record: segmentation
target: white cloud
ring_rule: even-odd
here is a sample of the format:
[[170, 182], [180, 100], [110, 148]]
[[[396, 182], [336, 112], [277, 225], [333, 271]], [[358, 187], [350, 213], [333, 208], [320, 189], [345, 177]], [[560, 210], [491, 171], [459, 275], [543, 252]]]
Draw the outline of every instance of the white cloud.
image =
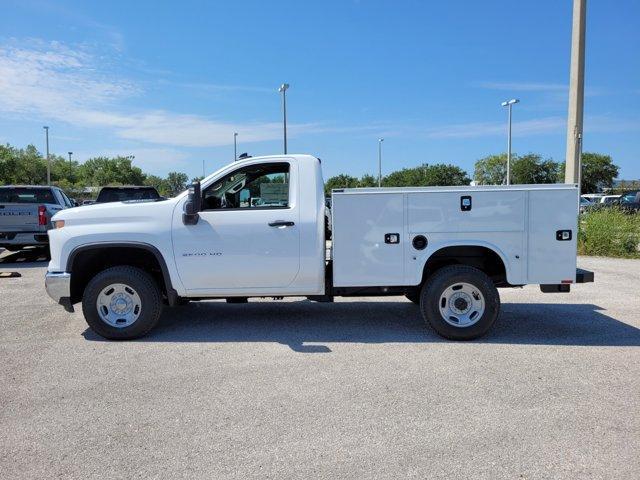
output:
[[[191, 114], [177, 113], [164, 110], [149, 110], [127, 111], [119, 106], [128, 97], [142, 93], [139, 87], [131, 81], [102, 73], [99, 63], [88, 49], [80, 47], [74, 49], [57, 42], [45, 43], [36, 41], [28, 48], [12, 46], [0, 46], [0, 111], [19, 115], [38, 116], [44, 121], [56, 120], [83, 127], [88, 126], [111, 129], [121, 138], [156, 144], [178, 147], [209, 147], [227, 145], [233, 142], [233, 132], [239, 132], [244, 143], [277, 139], [281, 137], [281, 124], [277, 122], [238, 124]], [[295, 124], [290, 126], [291, 136], [309, 130], [313, 125]], [[206, 88], [217, 88], [222, 90], [249, 89], [253, 87], [216, 86], [211, 85]]]
[[0, 47], [0, 109], [10, 113], [29, 114], [37, 113], [44, 116], [63, 120], [78, 109], [89, 108], [98, 109], [104, 105], [137, 92], [136, 86], [126, 80], [109, 78], [97, 71], [90, 54], [84, 48], [72, 49], [55, 41], [47, 44], [36, 41], [32, 48], [20, 48], [12, 46]]

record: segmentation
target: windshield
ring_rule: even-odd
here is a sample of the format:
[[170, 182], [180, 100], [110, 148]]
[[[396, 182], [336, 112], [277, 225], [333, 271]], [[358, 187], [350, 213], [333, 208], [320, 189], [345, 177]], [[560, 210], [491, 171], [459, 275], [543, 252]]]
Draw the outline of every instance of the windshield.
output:
[[46, 188], [26, 188], [14, 187], [12, 188], [4, 188], [0, 189], [0, 203], [18, 203], [41, 204], [55, 204], [57, 203], [51, 190]]

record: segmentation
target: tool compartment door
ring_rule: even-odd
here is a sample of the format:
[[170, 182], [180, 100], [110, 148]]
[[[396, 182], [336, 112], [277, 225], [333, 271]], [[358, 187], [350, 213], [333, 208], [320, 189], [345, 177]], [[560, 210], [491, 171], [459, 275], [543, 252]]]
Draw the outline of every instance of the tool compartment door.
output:
[[528, 283], [535, 284], [557, 284], [576, 280], [576, 258], [578, 229], [577, 225], [578, 209], [578, 188], [568, 188], [553, 190], [533, 190], [529, 192]]
[[404, 280], [405, 211], [404, 206], [404, 195], [400, 193], [334, 193], [332, 199], [333, 209], [333, 284], [338, 287], [359, 286], [387, 286], [402, 285]]

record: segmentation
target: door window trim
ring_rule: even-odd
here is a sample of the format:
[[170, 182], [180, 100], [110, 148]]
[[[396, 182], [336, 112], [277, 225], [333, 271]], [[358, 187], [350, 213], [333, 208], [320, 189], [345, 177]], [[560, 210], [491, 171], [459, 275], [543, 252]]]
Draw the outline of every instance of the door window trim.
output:
[[245, 168], [253, 166], [265, 165], [266, 166], [282, 164], [287, 164], [288, 166], [289, 181], [287, 193], [287, 206], [266, 206], [244, 207], [225, 208], [213, 209], [207, 209], [203, 210], [199, 213], [234, 211], [248, 211], [281, 210], [288, 210], [293, 208], [291, 200], [291, 186], [292, 162], [285, 160], [279, 161], [260, 163], [256, 163], [242, 166], [223, 175], [209, 184], [202, 192], [202, 200], [204, 203], [204, 197], [206, 190], [213, 186], [216, 182]]

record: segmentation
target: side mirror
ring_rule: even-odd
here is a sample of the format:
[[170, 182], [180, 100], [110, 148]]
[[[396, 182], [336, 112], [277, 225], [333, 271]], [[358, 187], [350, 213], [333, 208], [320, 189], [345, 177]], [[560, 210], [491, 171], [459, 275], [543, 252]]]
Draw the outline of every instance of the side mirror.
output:
[[184, 205], [183, 222], [186, 225], [194, 225], [198, 223], [199, 217], [198, 213], [202, 208], [202, 201], [201, 186], [199, 181], [195, 181], [189, 188], [188, 198]]

